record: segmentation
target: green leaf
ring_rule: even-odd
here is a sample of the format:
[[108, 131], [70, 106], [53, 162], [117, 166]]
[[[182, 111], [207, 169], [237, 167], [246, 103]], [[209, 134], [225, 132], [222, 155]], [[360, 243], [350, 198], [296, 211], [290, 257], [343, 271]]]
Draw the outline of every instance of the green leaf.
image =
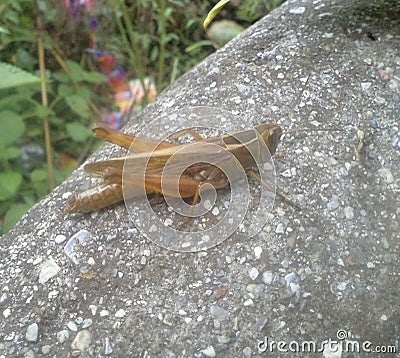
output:
[[11, 143], [12, 143], [21, 136], [25, 131], [25, 125], [21, 117], [17, 113], [8, 110], [0, 111], [0, 147], [5, 147]]
[[4, 62], [0, 62], [0, 79], [1, 77], [0, 85], [0, 89], [9, 88], [13, 88], [19, 86], [35, 83], [40, 83], [40, 78], [35, 76], [30, 73], [23, 70], [17, 67]]
[[58, 95], [62, 97], [66, 97], [73, 94], [74, 92], [74, 88], [73, 90], [72, 86], [71, 86], [64, 84], [61, 83], [58, 87], [57, 89]]
[[4, 27], [0, 26], [0, 33], [10, 34], [9, 30]]
[[80, 142], [82, 142], [92, 135], [91, 131], [80, 123], [76, 122], [74, 123], [68, 123], [66, 126], [67, 131], [73, 140]]
[[220, 11], [224, 5], [230, 1], [231, 0], [220, 0], [212, 9], [208, 14], [205, 20], [204, 19], [203, 26], [205, 30], [215, 17]]
[[4, 220], [3, 231], [6, 232], [8, 231], [15, 226], [15, 225], [28, 210], [29, 210], [30, 206], [27, 204], [13, 204], [8, 210], [5, 216]]
[[90, 91], [89, 87], [85, 85], [81, 85], [76, 91], [76, 95], [85, 100], [86, 101], [88, 101], [90, 98], [91, 91]]
[[105, 82], [105, 76], [99, 72], [85, 72], [84, 76], [86, 81], [90, 83], [96, 84]]
[[6, 160], [18, 158], [21, 154], [20, 148], [11, 146], [10, 147], [2, 148], [0, 148], [0, 159], [4, 159]]
[[[47, 170], [43, 169], [37, 169], [32, 172], [30, 176], [31, 182], [35, 192], [39, 197], [43, 196], [47, 193], [49, 189], [48, 180], [48, 174]], [[25, 202], [27, 202], [27, 200], [25, 197]]]
[[34, 115], [39, 118], [44, 118], [49, 117], [53, 115], [53, 110], [48, 107], [43, 106], [42, 104], [38, 104], [35, 108], [31, 113], [33, 115]]
[[84, 78], [84, 71], [79, 64], [73, 61], [67, 60], [69, 61], [66, 61], [69, 67], [70, 72], [69, 74], [71, 77], [72, 81], [77, 82], [81, 82]]
[[6, 172], [0, 173], [0, 200], [6, 200], [12, 198], [17, 192], [22, 181], [22, 175], [18, 172], [13, 171], [10, 171]]
[[188, 53], [195, 51], [203, 47], [209, 46], [213, 46], [211, 41], [207, 40], [203, 40], [194, 43], [186, 48], [185, 47], [185, 52]]
[[74, 112], [80, 116], [85, 119], [89, 117], [89, 109], [88, 104], [86, 100], [80, 96], [76, 94], [72, 94], [74, 95], [66, 96], [65, 100], [68, 105]]
[[47, 179], [48, 174], [47, 170], [43, 169], [35, 169], [30, 175], [31, 180], [34, 182], [38, 182], [43, 181]]
[[54, 72], [56, 73], [52, 73], [52, 78], [59, 82], [64, 83], [70, 84], [71, 82], [70, 75], [69, 77], [66, 73], [58, 72]]

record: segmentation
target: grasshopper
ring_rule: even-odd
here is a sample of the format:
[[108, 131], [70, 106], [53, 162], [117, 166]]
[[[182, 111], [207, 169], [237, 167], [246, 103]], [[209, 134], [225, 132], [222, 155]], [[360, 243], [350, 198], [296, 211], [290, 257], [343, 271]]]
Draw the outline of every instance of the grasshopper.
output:
[[[177, 191], [173, 188], [177, 181], [176, 177], [169, 178], [175, 183], [162, 185], [163, 170], [168, 160], [175, 155], [179, 161], [182, 156], [179, 151], [190, 144], [177, 144], [166, 141], [160, 141], [148, 138], [129, 135], [116, 131], [102, 124], [96, 124], [93, 128], [95, 137], [105, 140], [136, 153], [125, 157], [90, 163], [85, 165], [84, 170], [94, 176], [102, 178], [103, 182], [71, 196], [68, 201], [65, 209], [66, 213], [89, 212], [101, 209], [123, 201], [124, 197], [122, 183], [122, 178], [134, 187], [142, 184], [135, 174], [136, 170], [147, 164], [144, 185], [146, 194], [159, 193], [167, 196], [180, 197], [185, 199], [193, 197], [193, 205], [198, 201], [200, 188], [204, 184], [210, 184], [216, 189], [222, 189], [229, 186], [229, 182], [223, 171], [214, 165], [203, 162], [190, 166], [183, 171], [179, 178]], [[219, 156], [221, 161], [225, 160], [226, 152], [229, 151], [237, 160], [249, 176], [257, 180], [256, 174], [251, 169], [259, 162], [264, 162], [269, 159], [262, 156], [261, 151], [257, 151], [263, 141], [272, 156], [275, 152], [283, 130], [276, 124], [261, 123], [250, 130], [246, 130], [211, 138], [204, 139], [195, 132], [189, 131], [198, 143], [215, 144], [203, 153], [189, 152], [192, 156], [203, 158]], [[255, 159], [249, 152], [249, 148], [253, 148], [260, 155]], [[123, 174], [123, 170], [128, 170], [128, 174]]]

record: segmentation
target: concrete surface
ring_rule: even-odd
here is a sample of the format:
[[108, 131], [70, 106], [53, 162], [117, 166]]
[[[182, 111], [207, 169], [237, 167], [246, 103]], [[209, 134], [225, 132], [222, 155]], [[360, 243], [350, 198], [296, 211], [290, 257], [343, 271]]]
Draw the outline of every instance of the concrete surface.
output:
[[[273, 347], [273, 356], [299, 356], [295, 349], [312, 341], [319, 347], [322, 341], [335, 340], [342, 342], [340, 350], [324, 348], [316, 357], [365, 357], [367, 352], [345, 352], [351, 343], [368, 349], [399, 349], [400, 315], [399, 285], [400, 155], [400, 5], [398, 1], [373, 1], [295, 0], [287, 3], [264, 18], [181, 78], [130, 124], [133, 131], [168, 111], [203, 105], [225, 108], [238, 116], [237, 123], [221, 123], [222, 127], [247, 128], [262, 121], [279, 123], [285, 132], [275, 156], [278, 189], [304, 209], [297, 210], [278, 199], [263, 230], [252, 239], [239, 231], [216, 247], [200, 253], [182, 253], [166, 250], [144, 238], [130, 222], [125, 207], [121, 205], [92, 214], [67, 216], [63, 211], [67, 196], [88, 184], [87, 175], [80, 169], [21, 220], [17, 227], [0, 239], [0, 356], [33, 356], [191, 357], [241, 357], [266, 356]], [[116, 149], [106, 144], [92, 159], [108, 158]], [[155, 127], [156, 134], [164, 129]]]

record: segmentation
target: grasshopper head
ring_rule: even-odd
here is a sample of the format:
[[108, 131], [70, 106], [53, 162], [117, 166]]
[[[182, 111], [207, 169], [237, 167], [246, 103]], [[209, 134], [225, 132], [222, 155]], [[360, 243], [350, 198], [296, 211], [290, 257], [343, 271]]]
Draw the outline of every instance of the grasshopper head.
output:
[[261, 138], [263, 139], [269, 150], [272, 156], [275, 152], [281, 136], [282, 134], [282, 129], [276, 124], [267, 123], [263, 123], [256, 126], [255, 127], [256, 131], [260, 134]]

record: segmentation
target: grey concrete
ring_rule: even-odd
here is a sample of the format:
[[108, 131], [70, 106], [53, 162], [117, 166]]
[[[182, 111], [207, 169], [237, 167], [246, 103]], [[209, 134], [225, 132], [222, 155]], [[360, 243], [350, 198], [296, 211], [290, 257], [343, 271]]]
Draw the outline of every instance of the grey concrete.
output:
[[[259, 350], [259, 340], [292, 342], [335, 340], [338, 331], [356, 342], [370, 341], [372, 346], [393, 344], [399, 351], [400, 314], [399, 295], [399, 204], [400, 144], [399, 137], [400, 97], [400, 4], [396, 1], [318, 1], [290, 1], [254, 25], [229, 44], [182, 77], [131, 123], [134, 131], [164, 112], [195, 105], [222, 106], [240, 117], [233, 127], [249, 127], [264, 120], [280, 124], [285, 132], [275, 157], [278, 189], [304, 208], [298, 211], [278, 199], [263, 230], [252, 239], [239, 232], [211, 250], [193, 254], [168, 251], [143, 238], [131, 224], [123, 204], [94, 214], [67, 216], [62, 212], [67, 196], [87, 184], [87, 176], [80, 169], [37, 206], [7, 235], [0, 240], [0, 312], [0, 353], [4, 356], [92, 356], [139, 357], [264, 356]], [[80, 231], [73, 258], [63, 252], [67, 241]], [[325, 357], [364, 357], [366, 352], [334, 354], [325, 350]], [[106, 144], [94, 158], [109, 158], [115, 148]], [[275, 356], [296, 355], [275, 352]]]

